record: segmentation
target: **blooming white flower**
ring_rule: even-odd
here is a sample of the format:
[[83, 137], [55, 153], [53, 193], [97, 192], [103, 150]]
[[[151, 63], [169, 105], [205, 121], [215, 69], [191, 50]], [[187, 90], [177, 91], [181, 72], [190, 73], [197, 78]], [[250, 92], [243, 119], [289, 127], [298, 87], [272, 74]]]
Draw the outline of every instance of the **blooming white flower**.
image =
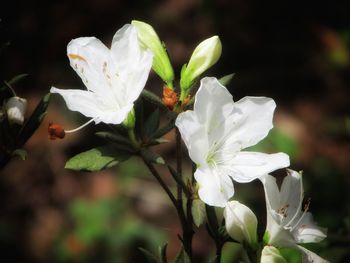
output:
[[287, 263], [287, 262], [280, 253], [277, 248], [276, 248], [272, 246], [265, 246], [262, 251], [260, 263]]
[[133, 103], [139, 96], [146, 83], [152, 64], [152, 52], [148, 50], [144, 51], [140, 48], [137, 37], [137, 32], [134, 26], [127, 24], [117, 31], [113, 38], [111, 48], [107, 48], [102, 42], [94, 37], [83, 37], [72, 40], [68, 45], [67, 49], [67, 53], [70, 60], [70, 64], [82, 80], [88, 90], [69, 89], [65, 90], [52, 87], [50, 91], [62, 95], [69, 109], [73, 111], [78, 111], [84, 115], [91, 118], [96, 123], [102, 122], [113, 124], [118, 124], [122, 122], [133, 107]]
[[8, 99], [4, 105], [7, 116], [8, 119], [10, 123], [16, 123], [20, 125], [22, 125], [24, 121], [24, 116], [26, 111], [27, 105], [27, 101], [26, 99], [15, 96]]
[[234, 103], [231, 95], [225, 87], [220, 84], [216, 78], [206, 78], [201, 79], [201, 85], [195, 97], [194, 111], [189, 110], [178, 115], [176, 124], [188, 149], [190, 158], [198, 165], [194, 175], [199, 185], [198, 193], [201, 200], [210, 205], [224, 207], [229, 199], [234, 193], [232, 179], [241, 183], [247, 183], [269, 172], [289, 165], [289, 158], [285, 153], [267, 154], [255, 152], [241, 151], [241, 149], [254, 145], [266, 136], [273, 126], [272, 121], [275, 104], [272, 99], [264, 97], [246, 97]]
[[242, 243], [244, 242], [248, 244], [253, 248], [257, 243], [257, 219], [255, 215], [250, 208], [241, 203], [237, 201], [231, 201], [227, 203], [227, 204], [224, 210], [225, 223], [226, 229], [229, 235], [234, 239]]
[[261, 180], [264, 186], [266, 199], [267, 215], [266, 242], [270, 245], [281, 247], [295, 247], [301, 250], [304, 254], [304, 262], [328, 262], [312, 252], [296, 244], [299, 243], [319, 242], [326, 237], [326, 229], [318, 227], [314, 222], [311, 213], [307, 212], [309, 204], [307, 203], [302, 212], [302, 205], [304, 197], [302, 177], [298, 172], [292, 170], [288, 170], [288, 174], [284, 179], [280, 190], [279, 190], [274, 177], [270, 175], [264, 176]]

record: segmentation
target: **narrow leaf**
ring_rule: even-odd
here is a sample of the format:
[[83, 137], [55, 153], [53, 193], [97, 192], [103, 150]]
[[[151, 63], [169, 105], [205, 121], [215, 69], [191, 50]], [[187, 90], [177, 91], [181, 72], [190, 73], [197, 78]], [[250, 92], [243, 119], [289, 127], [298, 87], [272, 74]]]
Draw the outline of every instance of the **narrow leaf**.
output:
[[12, 152], [12, 156], [17, 156], [21, 158], [23, 160], [25, 160], [27, 156], [27, 152], [25, 150], [21, 149], [17, 149]]
[[24, 78], [28, 76], [28, 74], [24, 73], [25, 74], [20, 74], [14, 77], [9, 81], [8, 80], [8, 84], [12, 85]]
[[192, 203], [192, 208], [191, 208], [193, 219], [194, 224], [198, 227], [203, 223], [206, 217], [205, 206], [204, 202], [203, 202], [199, 199], [194, 199]]
[[42, 99], [37, 106], [32, 114], [24, 125], [18, 137], [18, 139], [17, 146], [20, 147], [28, 140], [39, 126], [41, 123], [43, 119], [46, 114], [46, 110], [49, 104], [50, 98], [50, 93], [47, 93]]
[[144, 125], [144, 135], [148, 138], [150, 138], [154, 132], [158, 129], [159, 125], [160, 117], [159, 109], [157, 108], [147, 119]]
[[189, 263], [191, 262], [188, 256], [183, 247], [181, 247], [181, 248], [178, 252], [173, 262], [174, 263]]
[[205, 208], [207, 216], [207, 224], [208, 226], [210, 231], [214, 238], [218, 238], [219, 236], [218, 230], [219, 226], [215, 210], [215, 207], [207, 205], [205, 205]]
[[130, 145], [130, 143], [128, 139], [122, 135], [117, 133], [106, 132], [102, 131], [103, 132], [96, 132], [95, 135], [106, 140], [116, 143], [118, 143], [126, 145]]
[[119, 151], [110, 145], [94, 148], [87, 151], [81, 153], [69, 159], [66, 164], [64, 168], [79, 171], [99, 171], [103, 169], [109, 168], [114, 166], [121, 162], [126, 160], [131, 157], [131, 153], [123, 152]]
[[233, 73], [231, 74], [226, 75], [219, 79], [220, 84], [224, 86], [228, 85], [230, 83], [233, 78], [235, 74]]
[[143, 89], [142, 94], [141, 92], [141, 96], [147, 100], [148, 101], [162, 108], [166, 108], [163, 103], [160, 97], [157, 96], [157, 95], [150, 91], [149, 90]]
[[173, 121], [172, 121], [167, 124], [169, 125], [164, 126], [158, 130], [153, 134], [151, 138], [154, 139], [158, 138], [163, 136], [172, 130], [175, 126], [175, 122]]
[[164, 159], [158, 154], [149, 150], [145, 148], [142, 148], [140, 153], [141, 153], [142, 156], [146, 161], [157, 164], [161, 164], [164, 165], [165, 163]]
[[147, 259], [148, 262], [151, 263], [157, 263], [159, 262], [157, 258], [150, 252], [147, 250], [143, 248], [139, 247], [138, 249], [144, 254]]
[[166, 253], [168, 244], [167, 243], [165, 244], [161, 247], [160, 246], [159, 252], [159, 256], [161, 260], [161, 263], [166, 263], [168, 262], [167, 259]]

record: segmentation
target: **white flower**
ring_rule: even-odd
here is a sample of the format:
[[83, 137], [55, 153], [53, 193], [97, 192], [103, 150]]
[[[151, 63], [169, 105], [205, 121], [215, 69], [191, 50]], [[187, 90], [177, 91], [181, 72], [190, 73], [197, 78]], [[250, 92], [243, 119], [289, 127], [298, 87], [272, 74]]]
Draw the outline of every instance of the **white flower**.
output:
[[230, 94], [226, 88], [220, 84], [216, 78], [203, 78], [199, 89], [195, 97], [194, 111], [187, 111], [178, 115], [176, 124], [188, 149], [190, 158], [198, 165], [194, 175], [199, 185], [199, 198], [209, 205], [224, 207], [229, 199], [233, 196], [234, 190], [232, 179], [241, 183], [246, 183], [277, 169], [289, 166], [289, 158], [285, 153], [265, 154], [256, 152], [240, 151], [255, 144], [265, 137], [273, 126], [272, 121], [275, 104], [272, 99], [264, 97], [246, 97], [234, 103]]
[[307, 203], [302, 212], [302, 205], [304, 196], [302, 178], [300, 174], [292, 170], [288, 170], [288, 174], [284, 179], [280, 190], [279, 190], [274, 177], [270, 175], [264, 176], [261, 180], [264, 186], [265, 192], [267, 211], [267, 215], [266, 242], [270, 245], [281, 247], [296, 247], [304, 252], [304, 262], [327, 262], [308, 250], [296, 244], [300, 243], [319, 242], [326, 237], [326, 230], [317, 226], [314, 222], [311, 213], [307, 212], [309, 204]]
[[229, 235], [234, 239], [242, 243], [244, 242], [248, 244], [253, 248], [257, 243], [257, 219], [255, 215], [251, 209], [237, 201], [231, 201], [227, 203], [227, 204], [224, 210], [225, 223], [226, 229]]
[[262, 251], [260, 263], [287, 263], [287, 262], [280, 253], [277, 248], [276, 248], [272, 246], [265, 246]]
[[22, 125], [24, 121], [24, 115], [26, 111], [27, 105], [27, 100], [16, 96], [8, 99], [5, 104], [5, 109], [7, 116], [8, 119], [10, 123], [16, 123], [20, 125]]
[[82, 80], [88, 90], [69, 89], [65, 90], [52, 87], [50, 91], [62, 95], [69, 109], [73, 111], [77, 111], [90, 118], [97, 123], [101, 122], [113, 124], [118, 124], [122, 122], [133, 107], [133, 103], [139, 96], [146, 83], [152, 64], [152, 55], [151, 51], [142, 51], [138, 42], [136, 29], [131, 25], [127, 24], [117, 31], [113, 38], [111, 48], [107, 48], [102, 42], [94, 37], [83, 37], [72, 40], [68, 45], [67, 49], [67, 53], [70, 60], [70, 64]]

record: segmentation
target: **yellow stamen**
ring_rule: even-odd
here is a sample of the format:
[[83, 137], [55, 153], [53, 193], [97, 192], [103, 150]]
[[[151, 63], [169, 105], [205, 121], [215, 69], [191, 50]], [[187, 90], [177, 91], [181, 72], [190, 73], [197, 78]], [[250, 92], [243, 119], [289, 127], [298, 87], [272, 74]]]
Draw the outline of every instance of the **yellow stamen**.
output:
[[73, 53], [69, 54], [68, 53], [68, 57], [72, 59], [76, 59], [81, 60], [87, 63], [86, 59], [83, 57], [77, 54], [71, 54]]

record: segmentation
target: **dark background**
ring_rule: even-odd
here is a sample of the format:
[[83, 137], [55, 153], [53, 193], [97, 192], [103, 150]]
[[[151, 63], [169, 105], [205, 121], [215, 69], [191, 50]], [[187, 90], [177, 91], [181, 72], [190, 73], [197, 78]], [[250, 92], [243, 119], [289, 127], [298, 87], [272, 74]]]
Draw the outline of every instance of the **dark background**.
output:
[[[236, 76], [228, 86], [235, 100], [247, 95], [272, 97], [276, 102], [275, 131], [261, 147], [265, 150], [284, 151], [291, 155], [293, 169], [304, 171], [306, 196], [312, 198], [311, 209], [317, 222], [328, 229], [328, 239], [312, 248], [321, 255], [335, 262], [349, 262], [349, 188], [350, 118], [349, 113], [350, 55], [350, 4], [345, 1], [278, 1], [201, 1], [197, 0], [141, 1], [84, 0], [72, 1], [14, 1], [1, 2], [0, 25], [1, 43], [11, 43], [0, 54], [0, 80], [8, 80], [21, 73], [29, 73], [28, 77], [14, 86], [18, 94], [28, 99], [30, 113], [40, 98], [46, 94], [53, 85], [59, 88], [82, 88], [82, 84], [70, 67], [66, 54], [66, 45], [71, 39], [83, 36], [95, 36], [108, 45], [117, 29], [134, 19], [145, 21], [153, 26], [166, 45], [177, 76], [183, 64], [187, 62], [194, 47], [201, 41], [213, 35], [219, 35], [223, 45], [222, 58], [205, 75], [220, 77], [234, 72]], [[86, 121], [80, 114], [68, 112], [60, 97], [54, 96], [44, 123], [27, 144], [28, 158], [25, 162], [15, 159], [0, 173], [0, 243], [3, 257], [16, 262], [143, 262], [135, 247], [145, 244], [153, 250], [165, 240], [170, 240], [169, 255], [173, 255], [179, 244], [175, 235], [179, 230], [175, 214], [164, 196], [164, 202], [155, 201], [163, 194], [137, 159], [124, 167], [99, 173], [73, 173], [63, 169], [66, 159], [77, 153], [99, 143], [92, 135], [98, 127], [91, 127], [60, 141], [48, 141], [46, 131], [47, 123], [52, 120], [73, 128]], [[264, 207], [260, 185], [253, 182], [251, 186], [238, 186], [237, 195], [256, 210], [263, 231], [264, 225]], [[204, 230], [199, 232], [200, 240], [195, 241], [195, 250], [199, 261], [203, 261], [213, 247]], [[162, 82], [152, 73], [147, 86], [160, 95]], [[159, 148], [159, 152], [171, 160], [174, 156], [171, 144]], [[118, 223], [130, 221], [137, 222], [130, 229]], [[125, 239], [116, 240], [115, 236], [120, 237], [123, 228]], [[150, 232], [142, 233], [146, 223]], [[143, 186], [146, 181], [150, 191], [145, 191]], [[91, 219], [86, 211], [95, 211]], [[113, 224], [113, 232], [104, 226]], [[88, 233], [83, 229], [95, 229]]]

